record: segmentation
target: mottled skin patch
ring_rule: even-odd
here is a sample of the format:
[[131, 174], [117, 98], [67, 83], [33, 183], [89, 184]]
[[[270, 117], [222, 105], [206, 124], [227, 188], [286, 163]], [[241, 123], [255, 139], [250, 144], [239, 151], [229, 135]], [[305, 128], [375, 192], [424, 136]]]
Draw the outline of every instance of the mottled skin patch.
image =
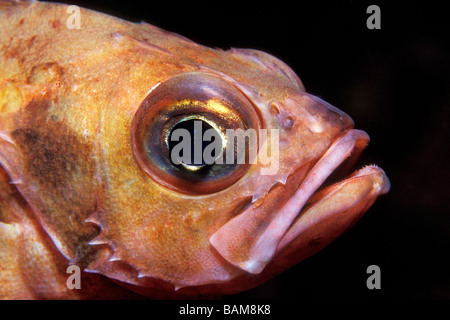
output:
[[[93, 146], [81, 140], [62, 122], [52, 120], [46, 113], [46, 101], [35, 105], [34, 108], [41, 111], [41, 115], [37, 116], [24, 127], [14, 130], [11, 134], [14, 143], [21, 146], [20, 151], [20, 158], [23, 165], [21, 173], [26, 181], [39, 191], [39, 200], [46, 209], [42, 211], [44, 223], [53, 224], [55, 230], [60, 230], [62, 238], [73, 244], [69, 249], [76, 254], [72, 262], [82, 262], [86, 266], [91, 256], [96, 249], [87, 246], [87, 242], [98, 233], [98, 229], [91, 225], [86, 225], [84, 220], [95, 211], [96, 204], [90, 193], [77, 189], [75, 183], [85, 181], [91, 183], [95, 180], [95, 166], [93, 160]], [[73, 228], [66, 229], [66, 225], [72, 225]]]
[[[82, 265], [87, 265], [95, 249], [87, 246], [87, 242], [97, 235], [98, 231], [94, 226], [84, 227], [84, 220], [95, 211], [95, 204], [90, 208], [86, 206], [86, 198], [90, 196], [83, 192], [79, 194], [74, 190], [70, 190], [70, 184], [90, 176], [94, 180], [94, 164], [92, 160], [92, 146], [81, 141], [78, 137], [74, 136], [64, 124], [53, 121], [46, 121], [44, 125], [38, 125], [34, 122], [29, 123], [29, 127], [14, 130], [11, 135], [17, 145], [21, 145], [21, 159], [24, 164], [23, 175], [28, 176], [30, 180], [34, 182], [41, 192], [42, 197], [49, 191], [48, 198], [57, 207], [53, 209], [62, 212], [70, 212], [67, 216], [53, 216], [49, 223], [56, 224], [57, 229], [64, 230], [63, 226], [68, 222], [79, 227], [75, 230], [67, 229], [63, 237], [72, 239], [70, 243], [78, 244], [72, 249], [76, 251], [75, 263], [83, 261]], [[64, 203], [61, 199], [70, 199], [70, 207], [65, 208]], [[81, 208], [77, 209], [76, 202]], [[86, 231], [80, 232], [82, 227]]]

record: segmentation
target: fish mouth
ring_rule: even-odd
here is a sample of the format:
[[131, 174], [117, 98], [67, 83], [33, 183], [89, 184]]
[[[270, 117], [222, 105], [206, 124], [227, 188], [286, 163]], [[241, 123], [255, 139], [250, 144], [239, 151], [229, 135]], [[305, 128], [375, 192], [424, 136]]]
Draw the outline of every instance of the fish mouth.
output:
[[[215, 249], [230, 263], [249, 273], [256, 274], [260, 273], [266, 266], [281, 251], [295, 242], [302, 233], [316, 229], [317, 233], [324, 234], [333, 241], [334, 234], [344, 232], [345, 225], [338, 227], [341, 223], [339, 214], [349, 212], [355, 216], [362, 215], [374, 201], [378, 195], [385, 193], [389, 190], [389, 181], [382, 170], [375, 166], [368, 166], [329, 187], [324, 186], [329, 179], [337, 169], [353, 165], [354, 161], [368, 144], [369, 136], [363, 131], [355, 129], [348, 129], [337, 138], [312, 168], [294, 193], [272, 218], [268, 223], [268, 216], [256, 216], [250, 211], [245, 211], [228, 222], [211, 236], [210, 242]], [[326, 228], [335, 230], [324, 230], [319, 226], [323, 220], [332, 217], [337, 219], [335, 224]], [[320, 210], [310, 210], [320, 206]]]
[[[288, 210], [282, 213], [286, 214], [291, 210], [297, 212], [276, 248], [277, 253], [292, 243], [297, 237], [315, 222], [333, 215], [349, 211], [353, 214], [361, 216], [373, 203], [377, 196], [389, 192], [390, 182], [382, 169], [373, 164], [365, 166], [349, 174], [354, 167], [362, 152], [367, 146], [370, 140], [368, 135], [362, 130], [350, 129], [341, 134], [319, 160], [293, 195], [284, 206]], [[335, 207], [320, 210], [316, 209], [320, 206], [324, 207], [324, 204]], [[299, 195], [299, 191], [306, 191], [304, 198]], [[312, 217], [311, 221], [304, 222]]]

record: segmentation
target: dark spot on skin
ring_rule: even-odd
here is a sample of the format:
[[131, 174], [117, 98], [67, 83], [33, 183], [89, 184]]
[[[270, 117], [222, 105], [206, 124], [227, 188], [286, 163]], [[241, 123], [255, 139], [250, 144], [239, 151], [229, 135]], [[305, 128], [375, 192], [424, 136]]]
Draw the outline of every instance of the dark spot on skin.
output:
[[32, 46], [36, 38], [36, 35], [35, 35], [31, 37], [26, 40], [26, 47], [29, 48]]
[[18, 27], [21, 27], [22, 26], [24, 22], [24, 18], [23, 18], [19, 20]]
[[52, 28], [57, 28], [61, 26], [61, 23], [59, 19], [57, 19], [53, 21], [52, 24]]

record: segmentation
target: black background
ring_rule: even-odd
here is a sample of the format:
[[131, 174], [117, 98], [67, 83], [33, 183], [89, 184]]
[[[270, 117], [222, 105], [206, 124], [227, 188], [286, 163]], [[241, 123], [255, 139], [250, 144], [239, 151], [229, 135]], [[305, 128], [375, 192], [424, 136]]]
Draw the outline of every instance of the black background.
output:
[[[322, 251], [259, 287], [227, 299], [402, 299], [450, 299], [450, 293], [450, 188], [449, 153], [450, 79], [448, 42], [450, 26], [444, 3], [425, 1], [419, 3], [408, 2], [356, 1], [260, 1], [256, 2], [232, 1], [123, 1], [64, 1], [137, 22], [143, 21], [180, 34], [206, 46], [228, 49], [232, 47], [260, 49], [276, 56], [286, 62], [301, 78], [308, 92], [317, 95], [349, 114], [355, 121], [356, 127], [369, 133], [372, 141], [362, 156], [363, 164], [376, 163], [384, 169], [391, 181], [391, 192], [380, 198], [356, 226]], [[381, 267], [381, 290], [370, 290], [366, 288], [367, 267], [373, 264]], [[367, 8], [372, 3], [381, 8], [381, 30], [369, 30], [366, 26]]]

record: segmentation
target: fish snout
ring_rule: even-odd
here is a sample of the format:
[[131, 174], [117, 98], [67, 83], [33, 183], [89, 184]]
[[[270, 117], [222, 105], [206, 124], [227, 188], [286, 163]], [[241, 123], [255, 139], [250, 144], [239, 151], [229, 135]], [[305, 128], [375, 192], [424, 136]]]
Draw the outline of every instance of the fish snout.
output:
[[303, 92], [299, 94], [292, 95], [285, 100], [285, 106], [294, 114], [303, 120], [303, 122], [312, 133], [322, 134], [323, 133], [333, 133], [335, 136], [348, 129], [354, 128], [354, 122], [352, 118], [344, 112], [318, 97], [308, 93]]

